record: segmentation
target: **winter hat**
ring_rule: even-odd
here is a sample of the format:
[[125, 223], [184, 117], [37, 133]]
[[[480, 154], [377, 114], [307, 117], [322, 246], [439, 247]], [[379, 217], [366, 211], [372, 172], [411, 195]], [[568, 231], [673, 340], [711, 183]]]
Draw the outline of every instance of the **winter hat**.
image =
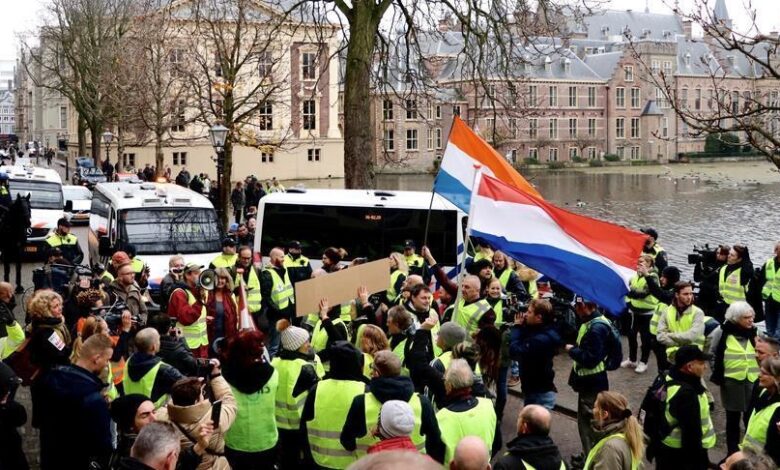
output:
[[309, 334], [305, 329], [291, 325], [289, 321], [285, 319], [282, 319], [276, 322], [276, 328], [279, 332], [283, 349], [290, 351], [296, 351], [309, 340]]
[[126, 432], [130, 431], [134, 425], [136, 412], [142, 403], [150, 399], [142, 394], [130, 394], [121, 396], [112, 401], [110, 409], [111, 418], [117, 423], [119, 430]]
[[668, 266], [663, 269], [661, 275], [667, 279], [668, 285], [672, 286], [680, 280], [681, 274], [679, 269], [673, 266]]
[[410, 436], [414, 429], [415, 423], [414, 413], [410, 405], [406, 402], [399, 400], [388, 400], [382, 405], [380, 413], [378, 430], [380, 435], [386, 439], [405, 436]]
[[126, 264], [131, 263], [131, 259], [127, 253], [123, 251], [117, 251], [112, 255], [111, 262], [115, 269], [117, 269]]
[[363, 381], [362, 368], [362, 353], [351, 342], [339, 340], [334, 342], [329, 349], [329, 354], [330, 372], [329, 378], [344, 380], [352, 380]]
[[454, 322], [445, 322], [441, 327], [438, 333], [438, 337], [442, 340], [444, 350], [451, 350], [453, 346], [466, 340], [467, 336], [466, 331], [463, 327]]

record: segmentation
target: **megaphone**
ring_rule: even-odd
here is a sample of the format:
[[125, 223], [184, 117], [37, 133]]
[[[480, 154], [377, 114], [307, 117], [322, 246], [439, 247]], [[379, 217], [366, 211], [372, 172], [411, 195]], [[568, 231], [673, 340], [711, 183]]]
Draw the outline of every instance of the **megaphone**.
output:
[[200, 275], [198, 279], [198, 283], [199, 287], [205, 290], [210, 291], [214, 289], [216, 284], [217, 277], [215, 271], [212, 269], [205, 269]]

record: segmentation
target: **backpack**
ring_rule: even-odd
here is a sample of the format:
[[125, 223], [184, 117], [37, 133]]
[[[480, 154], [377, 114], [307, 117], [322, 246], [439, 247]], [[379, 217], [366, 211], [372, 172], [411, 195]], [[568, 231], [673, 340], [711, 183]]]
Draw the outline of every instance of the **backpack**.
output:
[[665, 417], [666, 404], [667, 398], [667, 374], [661, 373], [655, 379], [646, 392], [637, 414], [638, 419], [642, 425], [644, 431], [648, 438], [648, 443], [646, 454], [648, 461], [652, 461], [663, 440], [669, 433], [670, 429]]
[[609, 327], [610, 333], [606, 341], [606, 350], [607, 354], [604, 361], [606, 371], [612, 371], [617, 370], [623, 360], [623, 353], [620, 333], [619, 331], [610, 320], [602, 316], [605, 324]]

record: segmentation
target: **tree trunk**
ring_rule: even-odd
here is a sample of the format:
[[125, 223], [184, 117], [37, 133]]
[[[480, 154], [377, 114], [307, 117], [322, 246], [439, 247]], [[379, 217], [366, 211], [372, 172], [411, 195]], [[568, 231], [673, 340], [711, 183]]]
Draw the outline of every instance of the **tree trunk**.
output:
[[87, 156], [86, 145], [86, 132], [87, 128], [86, 121], [79, 114], [77, 122], [77, 131], [78, 153], [79, 156]]
[[228, 137], [226, 140], [222, 157], [222, 174], [218, 175], [219, 183], [219, 209], [221, 216], [220, 222], [225, 233], [229, 226], [230, 208], [229, 201], [230, 201], [232, 166], [232, 154], [233, 148], [232, 139]]
[[345, 187], [349, 189], [374, 188], [374, 164], [376, 160], [376, 148], [374, 124], [375, 117], [372, 111], [370, 94], [371, 86], [371, 70], [378, 26], [372, 9], [377, 7], [371, 2], [354, 2], [353, 15], [350, 25], [350, 39], [347, 53], [344, 93], [344, 157]]
[[101, 140], [100, 142], [101, 135], [100, 131], [101, 127], [97, 125], [90, 126], [91, 142], [91, 154], [96, 166], [101, 169], [101, 159], [100, 149]]
[[165, 172], [164, 167], [163, 139], [162, 132], [155, 132], [155, 175], [157, 179], [163, 176]]

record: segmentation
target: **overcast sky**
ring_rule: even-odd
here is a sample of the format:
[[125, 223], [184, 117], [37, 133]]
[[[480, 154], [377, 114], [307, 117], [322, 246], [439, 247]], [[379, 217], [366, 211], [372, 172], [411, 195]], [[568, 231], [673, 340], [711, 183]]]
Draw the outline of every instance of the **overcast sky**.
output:
[[[15, 60], [19, 46], [18, 36], [34, 30], [40, 23], [41, 10], [48, 0], [3, 0], [2, 11], [5, 21], [5, 27], [0, 28], [0, 60]], [[772, 7], [777, 8], [778, 0], [726, 0], [728, 10], [738, 29], [746, 29], [750, 24], [750, 18], [748, 12], [748, 5], [752, 5], [752, 9], [757, 11], [757, 19], [758, 25], [762, 32], [768, 32], [780, 26], [780, 18]], [[670, 12], [669, 5], [674, 5], [674, 0], [606, 0], [604, 8], [644, 10], [647, 2], [651, 12]], [[694, 0], [680, 0], [680, 5], [683, 10], [692, 5]], [[716, 0], [707, 0], [713, 5]]]

